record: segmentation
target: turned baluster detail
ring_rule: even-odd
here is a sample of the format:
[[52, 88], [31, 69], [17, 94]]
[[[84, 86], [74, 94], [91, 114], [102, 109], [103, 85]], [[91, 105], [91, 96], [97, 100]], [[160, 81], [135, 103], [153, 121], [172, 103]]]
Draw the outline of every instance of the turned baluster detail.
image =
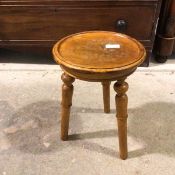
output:
[[61, 139], [63, 140], [67, 140], [68, 138], [69, 121], [70, 114], [70, 110], [72, 103], [73, 90], [73, 86], [72, 84], [75, 80], [74, 78], [65, 73], [63, 73], [61, 77], [62, 81], [63, 81], [62, 90], [62, 98], [61, 107], [62, 105], [61, 112]]
[[128, 85], [124, 80], [122, 80], [117, 81], [114, 85], [114, 89], [117, 93], [115, 98], [116, 104], [117, 116], [116, 114], [118, 126], [119, 145], [120, 155], [121, 159], [126, 159], [127, 157], [128, 152], [127, 143], [127, 116], [128, 118], [127, 110], [128, 98], [126, 94], [126, 92], [128, 89]]

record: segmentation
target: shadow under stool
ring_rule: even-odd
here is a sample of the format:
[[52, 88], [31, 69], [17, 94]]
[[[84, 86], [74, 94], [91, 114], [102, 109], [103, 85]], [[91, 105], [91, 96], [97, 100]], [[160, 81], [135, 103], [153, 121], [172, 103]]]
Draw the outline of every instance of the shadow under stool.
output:
[[126, 159], [128, 154], [127, 145], [127, 108], [128, 98], [126, 92], [128, 89], [128, 85], [125, 81], [127, 76], [131, 75], [144, 60], [146, 55], [145, 49], [141, 43], [134, 39], [126, 35], [113, 32], [103, 31], [88, 31], [90, 32], [85, 32], [74, 34], [64, 38], [57, 42], [53, 48], [53, 55], [55, 60], [61, 67], [64, 72], [61, 77], [63, 82], [62, 90], [61, 127], [61, 140], [68, 140], [68, 133], [70, 112], [70, 108], [72, 104], [73, 88], [73, 82], [77, 79], [93, 82], [101, 82], [103, 89], [104, 112], [109, 113], [110, 111], [110, 82], [115, 80], [114, 89], [117, 93], [115, 98], [116, 104], [118, 127], [119, 143], [120, 155], [121, 159]]

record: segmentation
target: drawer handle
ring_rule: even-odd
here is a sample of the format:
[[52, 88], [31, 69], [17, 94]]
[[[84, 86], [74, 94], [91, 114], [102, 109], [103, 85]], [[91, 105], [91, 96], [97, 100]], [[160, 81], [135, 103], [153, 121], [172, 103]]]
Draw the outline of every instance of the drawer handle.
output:
[[116, 28], [117, 32], [124, 33], [126, 32], [127, 26], [127, 22], [126, 21], [121, 19], [122, 20], [117, 20], [116, 23]]

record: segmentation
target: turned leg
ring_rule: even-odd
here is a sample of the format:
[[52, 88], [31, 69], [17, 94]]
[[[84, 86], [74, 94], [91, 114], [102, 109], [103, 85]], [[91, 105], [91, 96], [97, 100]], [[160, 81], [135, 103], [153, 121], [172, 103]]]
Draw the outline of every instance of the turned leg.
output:
[[62, 94], [61, 111], [61, 139], [63, 140], [67, 140], [68, 138], [69, 121], [70, 114], [70, 110], [72, 103], [73, 90], [73, 86], [72, 84], [75, 80], [74, 78], [70, 76], [65, 73], [63, 73], [61, 77], [63, 82], [62, 89]]
[[114, 84], [114, 89], [117, 93], [116, 98], [115, 96], [116, 104], [117, 115], [116, 115], [118, 123], [118, 132], [119, 140], [120, 158], [122, 159], [126, 159], [127, 157], [128, 152], [127, 145], [127, 115], [127, 108], [128, 98], [126, 94], [126, 92], [128, 89], [128, 85], [124, 80], [120, 80]]
[[106, 81], [104, 82], [102, 82], [103, 90], [103, 96], [104, 110], [105, 113], [110, 113], [110, 83], [112, 82]]

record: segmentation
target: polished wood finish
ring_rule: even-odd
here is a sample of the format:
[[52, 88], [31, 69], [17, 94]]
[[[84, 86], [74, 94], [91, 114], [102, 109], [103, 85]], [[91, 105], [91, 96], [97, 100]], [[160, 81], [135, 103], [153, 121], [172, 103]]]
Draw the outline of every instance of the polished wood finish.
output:
[[[123, 34], [119, 34], [114, 32], [96, 31], [91, 31], [89, 32], [84, 32], [77, 34], [72, 35], [64, 38], [55, 44], [53, 48], [53, 53], [55, 60], [62, 68], [66, 72], [72, 76], [72, 77], [90, 81], [106, 81], [115, 80], [122, 76], [126, 76], [132, 73], [137, 67], [137, 66], [141, 64], [145, 58], [146, 52], [145, 54], [145, 49], [141, 43], [134, 39], [130, 37]], [[109, 44], [113, 44], [120, 48], [112, 49], [108, 49], [105, 47]]]
[[104, 109], [105, 113], [110, 111], [110, 82], [115, 80], [114, 89], [117, 93], [116, 98], [116, 103], [118, 126], [119, 139], [120, 155], [121, 159], [127, 159], [127, 97], [126, 92], [128, 89], [128, 84], [124, 81], [126, 77], [133, 73], [136, 69], [144, 60], [146, 56], [146, 51], [142, 44], [136, 40], [126, 35], [113, 32], [101, 31], [92, 31], [90, 32], [83, 32], [68, 36], [57, 42], [53, 48], [53, 55], [55, 60], [61, 67], [65, 73], [63, 74], [62, 79], [64, 83], [62, 91], [62, 106], [61, 139], [66, 140], [68, 136], [68, 130], [70, 110], [71, 101], [73, 88], [72, 83], [75, 78], [87, 81], [92, 81], [101, 82], [103, 86]]
[[61, 78], [64, 83], [62, 87], [62, 98], [61, 107], [62, 105], [61, 112], [61, 139], [63, 140], [67, 140], [68, 136], [69, 122], [70, 112], [70, 108], [72, 104], [73, 87], [72, 83], [73, 83], [75, 79], [74, 78], [70, 76], [65, 73], [63, 73]]
[[[13, 1], [9, 0], [0, 1], [0, 46], [7, 48], [20, 48], [20, 51], [27, 47], [38, 52], [38, 48], [44, 48], [40, 51], [48, 52], [56, 41], [61, 38], [74, 33], [90, 30], [105, 30], [123, 33], [131, 36], [139, 40], [146, 47], [147, 53], [151, 53], [155, 35], [155, 31], [160, 8], [161, 0], [89, 0], [68, 0], [70, 1], [62, 0], [17, 0]], [[150, 60], [148, 59], [144, 62], [147, 66]]]
[[[74, 68], [79, 68], [79, 70], [84, 70], [97, 72], [101, 71], [104, 72], [109, 71], [112, 69], [120, 69], [125, 66], [129, 65], [141, 60], [139, 59], [143, 56], [144, 50], [143, 46], [134, 39], [124, 35], [112, 32], [96, 32], [86, 32], [70, 36], [63, 39], [56, 44], [56, 48], [55, 53], [59, 59], [55, 59], [61, 64], [64, 63], [67, 67]], [[107, 48], [109, 47], [113, 47], [113, 45], [118, 48]]]
[[102, 82], [103, 90], [103, 96], [104, 110], [105, 113], [110, 113], [110, 86], [111, 82], [107, 81], [103, 81], [105, 82]]
[[126, 92], [128, 89], [128, 85], [125, 81], [124, 83], [124, 79], [120, 79], [122, 80], [117, 80], [119, 81], [114, 84], [114, 89], [117, 93], [116, 98], [115, 96], [116, 105], [117, 115], [116, 115], [118, 123], [118, 129], [119, 143], [120, 155], [121, 159], [126, 159], [128, 155], [127, 140], [127, 116], [128, 118], [127, 110], [128, 96], [127, 98]]

